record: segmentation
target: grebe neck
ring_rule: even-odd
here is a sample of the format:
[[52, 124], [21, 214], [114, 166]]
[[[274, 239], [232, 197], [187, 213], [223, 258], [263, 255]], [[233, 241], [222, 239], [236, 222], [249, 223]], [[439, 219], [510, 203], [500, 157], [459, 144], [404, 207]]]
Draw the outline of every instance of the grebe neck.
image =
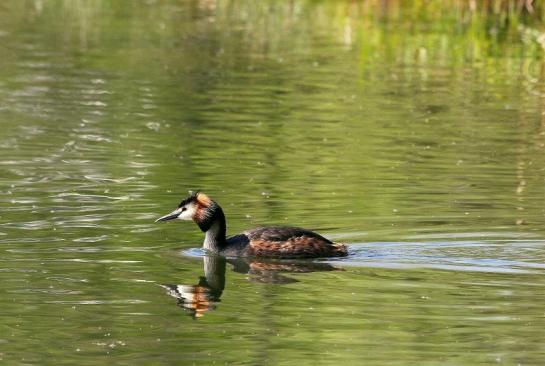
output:
[[203, 246], [205, 249], [216, 253], [223, 249], [227, 243], [226, 238], [226, 223], [225, 216], [221, 208], [217, 206], [210, 217], [204, 220], [205, 221], [198, 224], [201, 230], [205, 232], [205, 238]]

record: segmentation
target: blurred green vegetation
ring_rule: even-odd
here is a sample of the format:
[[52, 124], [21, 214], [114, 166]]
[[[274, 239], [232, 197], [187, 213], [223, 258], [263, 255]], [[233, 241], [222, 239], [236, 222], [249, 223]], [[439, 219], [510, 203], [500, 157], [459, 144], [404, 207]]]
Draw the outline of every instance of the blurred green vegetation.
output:
[[[545, 43], [544, 23], [545, 11], [544, 1], [538, 0], [438, 0], [434, 1], [422, 0], [407, 1], [397, 0], [297, 0], [275, 1], [269, 0], [254, 2], [231, 0], [218, 1], [214, 0], [137, 0], [133, 1], [85, 0], [25, 0], [5, 3], [0, 10], [0, 17], [4, 30], [12, 31], [19, 27], [25, 27], [45, 16], [53, 16], [61, 19], [57, 26], [69, 31], [63, 35], [63, 42], [79, 42], [82, 48], [90, 47], [101, 40], [132, 39], [139, 42], [143, 39], [155, 41], [166, 33], [180, 27], [168, 27], [188, 25], [190, 20], [199, 19], [201, 28], [218, 29], [235, 19], [244, 27], [244, 32], [258, 47], [271, 46], [281, 47], [277, 43], [288, 28], [305, 30], [304, 24], [312, 20], [313, 31], [330, 31], [332, 24], [336, 24], [339, 40], [349, 45], [364, 41], [373, 47], [380, 47], [422, 58], [431, 52], [432, 58], [455, 60], [479, 59], [486, 56], [509, 55], [540, 56]], [[147, 18], [149, 27], [114, 27], [122, 18], [137, 18], [141, 21]], [[104, 34], [105, 23], [114, 26], [110, 33]], [[290, 35], [298, 37], [310, 36], [303, 31]], [[238, 29], [223, 29], [224, 36]]]

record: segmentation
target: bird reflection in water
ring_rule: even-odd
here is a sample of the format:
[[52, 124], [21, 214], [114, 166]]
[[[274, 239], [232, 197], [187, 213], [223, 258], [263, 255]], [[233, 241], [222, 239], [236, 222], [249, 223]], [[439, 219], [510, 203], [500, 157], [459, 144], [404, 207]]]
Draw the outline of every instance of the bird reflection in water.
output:
[[240, 258], [227, 258], [216, 255], [207, 255], [203, 257], [204, 263], [204, 276], [200, 277], [198, 283], [194, 285], [174, 284], [167, 284], [161, 285], [169, 295], [177, 299], [178, 306], [188, 311], [193, 318], [200, 318], [207, 312], [215, 309], [215, 304], [221, 301], [221, 296], [225, 287], [225, 276], [227, 263], [232, 264], [234, 272], [248, 274], [251, 281], [263, 283], [286, 284], [298, 282], [296, 279], [283, 275], [283, 273], [303, 273], [327, 271], [340, 271], [343, 270], [326, 263], [313, 262], [307, 261]]

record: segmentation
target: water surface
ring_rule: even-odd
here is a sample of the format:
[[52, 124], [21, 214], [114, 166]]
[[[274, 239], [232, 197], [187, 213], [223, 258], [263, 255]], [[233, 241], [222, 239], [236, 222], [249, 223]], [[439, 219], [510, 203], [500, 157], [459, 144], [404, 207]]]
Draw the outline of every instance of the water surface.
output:
[[[172, 364], [306, 365], [355, 364], [386, 365], [538, 365], [545, 355], [543, 303], [545, 299], [544, 159], [543, 83], [537, 59], [501, 44], [494, 56], [459, 55], [461, 36], [437, 29], [392, 32], [387, 23], [365, 23], [351, 5], [342, 2], [162, 1], [25, 1], [7, 1], [0, 9], [0, 126], [0, 308], [0, 359], [11, 365]], [[202, 189], [225, 208], [230, 234], [262, 224], [287, 224], [307, 227], [350, 246], [351, 255], [344, 259], [274, 263], [254, 261], [212, 265], [199, 249], [203, 236], [193, 223], [153, 224], [155, 218], [170, 211], [189, 190]], [[206, 294], [193, 303], [171, 297], [162, 284], [197, 286]]]

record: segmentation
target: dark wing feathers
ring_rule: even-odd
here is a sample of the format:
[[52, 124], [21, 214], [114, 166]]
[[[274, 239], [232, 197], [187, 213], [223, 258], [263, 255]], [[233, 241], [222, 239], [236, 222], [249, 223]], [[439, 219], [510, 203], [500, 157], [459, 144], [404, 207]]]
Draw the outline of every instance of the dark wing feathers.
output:
[[276, 226], [253, 229], [227, 239], [228, 244], [226, 249], [222, 251], [222, 255], [231, 256], [269, 257], [284, 258], [305, 258], [338, 256], [344, 256], [348, 254], [346, 246], [342, 244], [336, 244], [316, 233], [308, 230], [296, 227]]
[[269, 227], [262, 227], [249, 230], [244, 233], [250, 241], [262, 241], [283, 242], [291, 239], [303, 237], [318, 239], [327, 243], [332, 243], [331, 241], [316, 233], [299, 227], [275, 226]]

